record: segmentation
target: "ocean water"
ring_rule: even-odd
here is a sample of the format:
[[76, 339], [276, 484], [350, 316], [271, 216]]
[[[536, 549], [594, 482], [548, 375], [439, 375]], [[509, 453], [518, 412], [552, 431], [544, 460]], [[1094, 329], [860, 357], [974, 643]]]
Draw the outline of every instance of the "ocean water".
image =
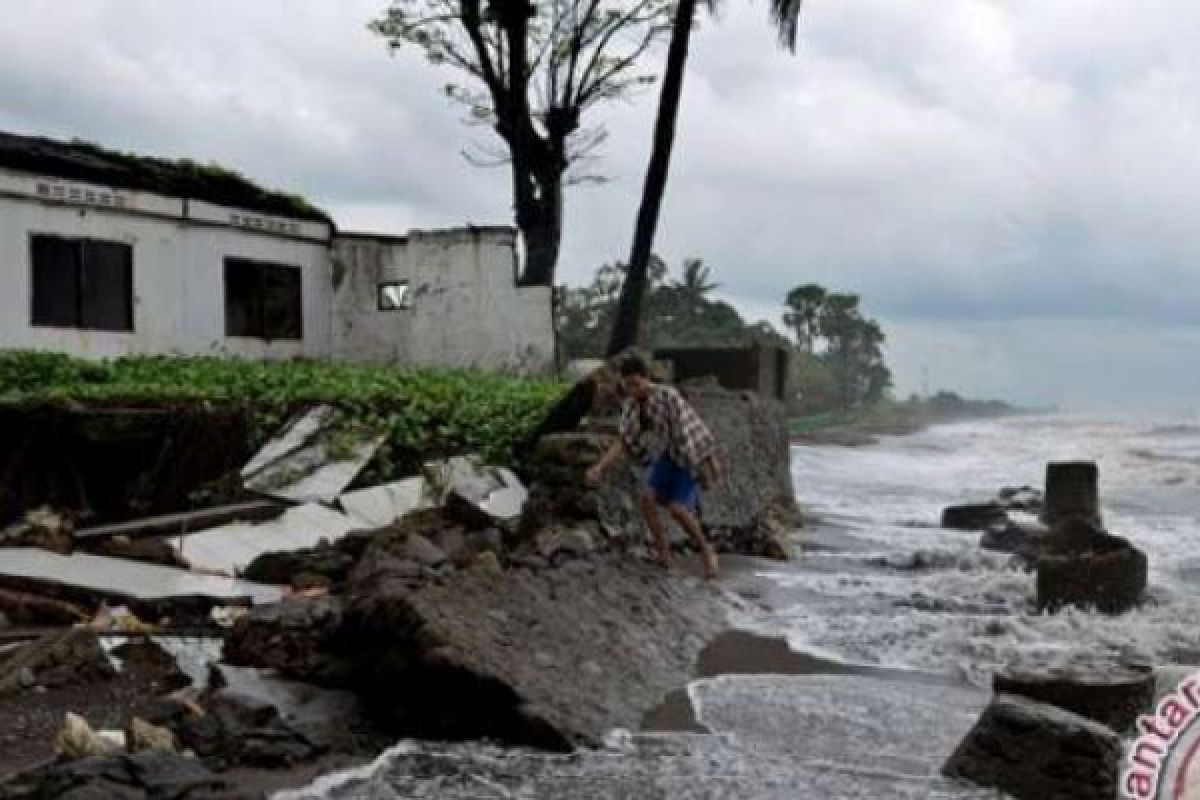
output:
[[[796, 564], [760, 571], [770, 602], [736, 620], [742, 628], [787, 638], [793, 649], [837, 661], [955, 678], [961, 689], [850, 675], [725, 676], [694, 682], [688, 689], [697, 717], [713, 735], [614, 732], [606, 750], [558, 756], [479, 746], [402, 742], [364, 770], [326, 777], [308, 789], [279, 796], [295, 800], [427, 798], [683, 798], [825, 798], [835, 800], [882, 797], [971, 800], [1001, 796], [939, 779], [935, 773], [985, 705], [991, 673], [1009, 663], [1058, 665], [1075, 661], [1200, 664], [1200, 452], [1200, 426], [1193, 422], [1045, 417], [953, 424], [865, 448], [795, 447], [792, 467], [798, 498], [823, 523], [795, 534], [802, 557]], [[1007, 556], [978, 549], [978, 535], [937, 528], [943, 506], [988, 499], [1004, 486], [1041, 486], [1048, 460], [1093, 459], [1101, 466], [1102, 511], [1107, 529], [1132, 540], [1150, 556], [1151, 597], [1142, 609], [1116, 618], [1072, 610], [1054, 615], [1038, 614], [1033, 606], [1034, 581]]]

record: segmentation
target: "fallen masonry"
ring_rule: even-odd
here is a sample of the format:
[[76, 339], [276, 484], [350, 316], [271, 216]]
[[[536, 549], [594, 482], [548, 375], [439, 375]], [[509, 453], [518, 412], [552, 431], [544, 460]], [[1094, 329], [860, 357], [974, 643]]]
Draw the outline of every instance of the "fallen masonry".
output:
[[[116, 727], [126, 741], [172, 741], [198, 755], [207, 781], [232, 768], [277, 769], [312, 763], [331, 754], [378, 752], [381, 734], [446, 739], [484, 739], [556, 750], [598, 745], [613, 728], [634, 728], [667, 693], [686, 685], [704, 645], [729, 627], [730, 599], [718, 589], [686, 574], [665, 574], [640, 560], [642, 530], [628, 494], [631, 473], [595, 490], [581, 486], [584, 465], [612, 439], [598, 407], [583, 429], [546, 437], [531, 468], [529, 492], [515, 474], [461, 456], [427, 464], [421, 474], [376, 487], [348, 488], [378, 438], [363, 430], [345, 442], [326, 428], [325, 412], [303, 413], [243, 471], [249, 487], [281, 500], [277, 518], [229, 522], [204, 530], [191, 529], [192, 517], [159, 518], [86, 536], [131, 557], [161, 558], [163, 553], [131, 545], [167, 544], [192, 570], [73, 551], [68, 556], [28, 547], [5, 549], [0, 584], [5, 592], [28, 592], [86, 613], [89, 625], [108, 632], [168, 621], [175, 629], [153, 639], [177, 661], [175, 669], [142, 652], [154, 676], [153, 706]], [[731, 481], [709, 495], [702, 512], [722, 550], [786, 558], [786, 531], [796, 518], [780, 410], [754, 394], [693, 386], [686, 391], [717, 431]], [[112, 797], [174, 796], [139, 775], [135, 754], [121, 752], [36, 770], [0, 787], [0, 798], [12, 786], [82, 790], [79, 775], [100, 769]], [[217, 623], [229, 625], [219, 664], [206, 648], [189, 657], [177, 627], [184, 621], [200, 625], [207, 644], [220, 642]], [[237, 787], [205, 785], [203, 797], [225, 797]], [[175, 761], [151, 764], [170, 776]], [[351, 737], [327, 723], [348, 721]], [[101, 646], [121, 661], [106, 637]], [[17, 669], [17, 686], [31, 676]]]
[[384, 728], [401, 735], [440, 739], [486, 738], [553, 749], [599, 743], [608, 729], [633, 726], [669, 691], [686, 683], [692, 666], [705, 644], [727, 626], [728, 603], [716, 589], [691, 578], [664, 581], [660, 570], [613, 556], [597, 556], [558, 568], [501, 570], [484, 563], [413, 590], [409, 573], [398, 559], [366, 554], [339, 605], [331, 599], [300, 600], [255, 610], [235, 625], [224, 653], [230, 663], [273, 667], [296, 679], [338, 683], [356, 689]]

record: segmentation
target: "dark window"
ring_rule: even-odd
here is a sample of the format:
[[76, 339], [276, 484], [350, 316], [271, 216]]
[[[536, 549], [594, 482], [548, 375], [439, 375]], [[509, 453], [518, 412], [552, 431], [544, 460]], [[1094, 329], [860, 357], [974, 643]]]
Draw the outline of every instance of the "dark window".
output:
[[411, 303], [408, 291], [410, 286], [407, 281], [393, 281], [378, 284], [378, 310], [383, 311], [396, 311], [411, 308]]
[[31, 239], [32, 287], [32, 323], [36, 326], [65, 327], [113, 331], [133, 331], [132, 246], [121, 243], [35, 234]]
[[226, 332], [228, 336], [253, 337], [267, 339], [303, 339], [302, 277], [301, 268], [237, 258], [226, 258], [224, 267], [226, 310]]

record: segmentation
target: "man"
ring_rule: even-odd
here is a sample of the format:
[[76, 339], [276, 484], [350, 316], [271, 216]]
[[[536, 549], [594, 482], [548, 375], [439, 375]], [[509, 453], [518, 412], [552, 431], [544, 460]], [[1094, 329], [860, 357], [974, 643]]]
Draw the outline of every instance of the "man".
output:
[[707, 540], [695, 513], [699, 482], [707, 487], [719, 480], [720, 472], [713, 435], [697, 413], [675, 388], [651, 382], [647, 364], [634, 355], [621, 364], [621, 387], [625, 396], [619, 426], [619, 438], [586, 474], [588, 484], [597, 485], [606, 471], [627, 454], [645, 469], [640, 500], [642, 514], [652, 534], [661, 566], [668, 567], [670, 551], [668, 534], [658, 508], [663, 507], [688, 535], [701, 554], [706, 578], [716, 579], [719, 566], [715, 551]]

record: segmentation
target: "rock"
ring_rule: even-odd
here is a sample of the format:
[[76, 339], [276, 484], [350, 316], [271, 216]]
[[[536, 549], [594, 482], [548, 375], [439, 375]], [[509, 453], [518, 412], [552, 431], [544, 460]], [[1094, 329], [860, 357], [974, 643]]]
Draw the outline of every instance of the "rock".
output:
[[132, 669], [154, 674], [158, 685], [167, 692], [175, 691], [191, 685], [192, 679], [181, 670], [175, 658], [150, 638], [144, 637], [127, 641], [112, 649], [112, 655], [121, 660], [123, 669]]
[[145, 750], [160, 750], [174, 752], [178, 749], [174, 734], [167, 728], [155, 726], [138, 717], [133, 717], [126, 731], [126, 740], [128, 752], [135, 753]]
[[1144, 598], [1148, 577], [1148, 558], [1127, 540], [1102, 532], [1090, 523], [1077, 517], [1070, 518], [1053, 531], [1048, 550], [1036, 560], [1037, 607], [1044, 611], [1055, 611], [1069, 605], [1114, 614], [1123, 613], [1136, 607]]
[[201, 716], [204, 710], [194, 703], [174, 695], [168, 695], [157, 699], [144, 710], [142, 716], [148, 724], [174, 730], [185, 719], [192, 716]]
[[306, 572], [302, 572], [295, 575], [292, 579], [291, 584], [291, 588], [298, 592], [307, 592], [315, 590], [331, 591], [333, 587], [330, 579], [323, 575]]
[[409, 559], [424, 566], [437, 567], [447, 561], [447, 555], [439, 548], [422, 535], [418, 533], [411, 533], [405, 542], [404, 553]]
[[942, 512], [941, 526], [948, 529], [968, 531], [987, 531], [991, 526], [1004, 525], [1007, 521], [1007, 514], [1001, 506], [995, 503], [985, 503], [981, 504], [970, 504], [948, 507]]
[[1008, 511], [1019, 511], [1040, 514], [1044, 508], [1044, 497], [1041, 491], [1029, 486], [1007, 487], [1000, 490], [996, 502]]
[[[347, 682], [393, 735], [435, 739], [491, 739], [564, 751], [577, 744], [598, 744], [612, 727], [636, 728], [643, 714], [671, 690], [687, 682], [697, 656], [708, 639], [727, 626], [725, 601], [717, 590], [699, 582], [664, 581], [659, 570], [643, 565], [594, 555], [589, 570], [496, 571], [475, 567], [457, 572], [442, 585], [430, 583], [414, 590], [368, 573], [349, 586], [341, 630], [327, 641], [337, 657], [354, 663]], [[600, 672], [581, 669], [588, 661], [606, 665]]]
[[114, 754], [50, 763], [17, 775], [0, 784], [0, 797], [25, 799], [54, 798], [78, 800], [199, 800], [203, 797], [232, 799], [243, 797], [194, 759], [163, 751], [145, 751], [134, 755]]
[[496, 573], [501, 573], [505, 570], [494, 552], [486, 551], [478, 554], [472, 563], [474, 569], [482, 570], [487, 572]]
[[[284, 723], [277, 708], [266, 699], [227, 688], [216, 691], [210, 699], [210, 714], [217, 722], [219, 763], [267, 768], [287, 768], [310, 761], [323, 753], [323, 749], [313, 744], [302, 734]], [[213, 743], [194, 743], [211, 750]]]
[[1121, 755], [1121, 739], [1113, 730], [1089, 719], [1055, 707], [1013, 695], [1001, 694], [995, 696], [974, 727], [943, 767], [943, 774], [1002, 791], [1020, 800], [1092, 800], [1117, 797], [1119, 778], [1118, 766]]
[[36, 685], [36, 677], [33, 671], [28, 667], [21, 667], [17, 673], [17, 684], [22, 689], [29, 689]]
[[90, 553], [129, 560], [180, 568], [189, 568], [189, 564], [167, 540], [158, 538], [131, 539], [127, 536], [116, 536], [108, 539], [103, 539], [88, 545], [85, 549]]
[[543, 558], [554, 560], [556, 556], [565, 555], [569, 557], [583, 557], [592, 553], [595, 549], [595, 541], [593, 537], [588, 531], [578, 528], [553, 528], [540, 533], [537, 538], [538, 551]]
[[512, 556], [511, 563], [514, 566], [534, 570], [546, 569], [549, 565], [549, 561], [541, 556], [533, 553], [520, 553]]
[[21, 521], [0, 532], [0, 547], [27, 547], [40, 548], [62, 554], [70, 554], [74, 548], [73, 536], [74, 526], [70, 519], [46, 507], [27, 512]]
[[468, 544], [466, 537], [461, 529], [456, 527], [449, 527], [438, 532], [432, 542], [445, 556], [447, 560], [458, 566], [465, 566], [469, 564], [474, 556]]
[[305, 683], [281, 679], [270, 671], [222, 666], [214, 668], [220, 674], [221, 694], [220, 703], [234, 703], [250, 711], [250, 719], [241, 716], [241, 725], [254, 728], [261, 737], [265, 731], [274, 730], [274, 738], [287, 740], [290, 755], [298, 754], [301, 743], [318, 752], [356, 753], [362, 750], [361, 741], [376, 739], [376, 733], [355, 695], [348, 691], [324, 689]]
[[223, 660], [231, 665], [274, 668], [285, 674], [316, 683], [336, 683], [342, 675], [342, 665], [326, 657], [325, 648], [326, 641], [339, 627], [343, 611], [341, 600], [333, 595], [315, 598], [298, 598], [271, 605], [257, 607], [235, 623], [224, 645]]
[[112, 754], [120, 751], [120, 746], [110, 740], [95, 733], [84, 719], [76, 714], [68, 712], [65, 716], [64, 724], [55, 738], [55, 753], [61, 757], [70, 760], [75, 760]]
[[37, 684], [51, 688], [68, 685], [82, 685], [110, 679], [115, 675], [115, 670], [93, 632], [77, 628], [47, 634], [22, 648], [0, 664], [0, 695], [21, 689], [23, 681], [27, 683], [29, 674], [33, 673]]
[[1155, 693], [1155, 672], [1149, 667], [1091, 666], [1084, 664], [1051, 671], [1010, 668], [993, 676], [994, 692], [1019, 695], [1081, 715], [1120, 732], [1132, 730], [1138, 715], [1152, 706]]
[[354, 543], [324, 544], [302, 550], [266, 553], [255, 558], [242, 572], [242, 577], [247, 580], [276, 585], [295, 585], [295, 578], [300, 575], [319, 576], [325, 579], [326, 585], [339, 590], [345, 583], [358, 555], [354, 551], [354, 545], [361, 544], [358, 553], [366, 546], [366, 537], [354, 537]]
[[1047, 464], [1044, 516], [1046, 524], [1053, 527], [1062, 521], [1074, 517], [1079, 517], [1098, 526], [1102, 524], [1099, 510], [1098, 487], [1098, 468], [1094, 462], [1059, 462]]
[[980, 538], [980, 548], [1019, 555], [1031, 563], [1049, 547], [1050, 531], [1039, 523], [1029, 523], [1008, 518], [1003, 524], [990, 527]]
[[504, 535], [498, 528], [490, 528], [476, 534], [472, 538], [472, 542], [477, 543], [479, 547], [493, 552], [499, 555], [505, 551], [505, 542]]

